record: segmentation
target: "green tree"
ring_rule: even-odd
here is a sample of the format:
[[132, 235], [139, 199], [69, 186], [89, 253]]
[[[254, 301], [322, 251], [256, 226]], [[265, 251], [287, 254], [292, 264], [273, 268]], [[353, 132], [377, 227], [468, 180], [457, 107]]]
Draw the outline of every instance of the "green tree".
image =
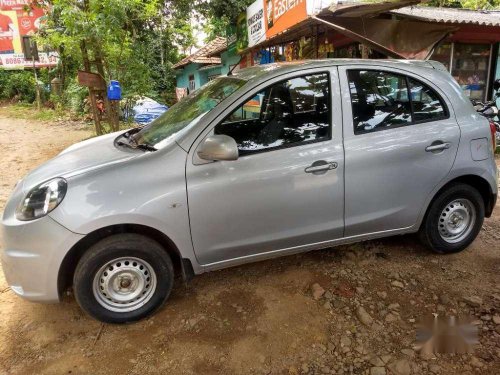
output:
[[41, 0], [37, 5], [46, 7], [49, 15], [48, 20], [38, 39], [40, 45], [47, 45], [59, 51], [62, 64], [59, 72], [73, 76], [77, 69], [91, 69], [100, 74], [107, 80], [117, 80], [121, 82], [125, 98], [137, 95], [147, 95], [159, 98], [164, 91], [172, 90], [175, 77], [171, 67], [180, 58], [178, 50], [188, 50], [195, 40], [189, 23], [193, 5], [187, 0]]
[[246, 8], [256, 0], [198, 0], [195, 8], [197, 12], [204, 16], [207, 20], [203, 28], [207, 36], [207, 42], [212, 40], [217, 36], [225, 36], [228, 25], [235, 23], [238, 16], [241, 12], [245, 11]]

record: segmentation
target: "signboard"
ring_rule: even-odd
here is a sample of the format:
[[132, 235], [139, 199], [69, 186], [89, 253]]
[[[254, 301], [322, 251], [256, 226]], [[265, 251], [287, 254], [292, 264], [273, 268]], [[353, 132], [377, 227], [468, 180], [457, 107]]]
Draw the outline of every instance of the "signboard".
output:
[[248, 47], [251, 47], [265, 40], [266, 38], [266, 32], [264, 10], [264, 4], [263, 0], [257, 0], [248, 7], [246, 11], [247, 30], [248, 40]]
[[[26, 60], [23, 53], [14, 53], [12, 54], [0, 54], [0, 69], [15, 70], [33, 67], [33, 60]], [[56, 66], [59, 60], [59, 55], [55, 52], [44, 53], [40, 52], [39, 55], [39, 61], [35, 61], [35, 67], [38, 68]]]
[[[305, 20], [310, 15], [314, 14], [317, 10], [327, 6], [333, 0], [257, 0], [249, 6], [246, 11], [240, 14], [237, 20], [236, 29], [236, 52], [240, 53], [250, 47], [255, 46], [265, 41]], [[231, 43], [228, 43], [228, 49], [231, 50]], [[228, 31], [228, 36], [234, 37], [234, 33], [230, 35]]]
[[80, 85], [88, 87], [99, 90], [104, 90], [106, 89], [106, 85], [104, 80], [99, 74], [83, 71], [78, 71], [78, 82]]
[[304, 20], [308, 17], [307, 10], [307, 0], [265, 0], [267, 26], [266, 37], [268, 39], [280, 33]]
[[236, 27], [233, 25], [229, 25], [226, 30], [227, 42], [227, 50], [229, 54], [235, 54], [236, 52], [237, 35], [236, 31]]
[[236, 41], [236, 50], [238, 53], [244, 50], [248, 47], [248, 34], [246, 18], [246, 12], [241, 12], [237, 19], [236, 28], [237, 43]]
[[[21, 69], [25, 67], [32, 67], [32, 62], [25, 64], [22, 43], [22, 38], [26, 36], [33, 36], [38, 30], [45, 19], [45, 15], [43, 9], [31, 5], [31, 0], [0, 0], [0, 68], [7, 69]], [[55, 66], [58, 62], [58, 55], [55, 53], [40, 53], [40, 61], [35, 65], [38, 67]]]

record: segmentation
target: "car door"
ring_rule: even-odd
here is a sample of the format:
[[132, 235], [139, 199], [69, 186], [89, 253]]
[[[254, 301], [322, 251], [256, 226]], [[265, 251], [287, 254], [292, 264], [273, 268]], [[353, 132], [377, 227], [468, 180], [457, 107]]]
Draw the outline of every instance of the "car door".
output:
[[345, 157], [345, 237], [408, 228], [415, 225], [429, 195], [452, 168], [457, 151], [460, 137], [460, 129], [452, 113], [452, 107], [445, 95], [426, 78], [406, 71], [381, 67], [355, 65], [339, 68], [343, 101], [343, 114]]
[[[208, 127], [191, 148], [186, 165], [186, 177], [192, 240], [198, 261], [204, 265], [224, 265], [229, 262], [240, 262], [265, 253], [300, 249], [305, 245], [342, 238], [344, 228], [343, 215], [344, 203], [342, 131], [338, 77], [336, 69], [321, 69], [274, 78], [250, 91], [241, 102], [234, 103], [212, 124]], [[202, 140], [213, 133], [228, 135], [236, 140], [240, 154], [238, 160], [208, 162], [199, 159], [195, 151]]]

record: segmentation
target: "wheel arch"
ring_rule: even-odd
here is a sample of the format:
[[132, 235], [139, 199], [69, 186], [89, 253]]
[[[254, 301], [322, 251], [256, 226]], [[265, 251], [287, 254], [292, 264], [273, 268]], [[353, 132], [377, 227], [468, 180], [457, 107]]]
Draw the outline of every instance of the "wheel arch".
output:
[[467, 174], [455, 178], [449, 181], [442, 186], [434, 195], [428, 204], [420, 226], [424, 223], [428, 213], [433, 203], [441, 193], [447, 189], [451, 186], [459, 183], [463, 183], [477, 189], [483, 199], [485, 208], [485, 216], [490, 217], [496, 202], [496, 196], [494, 195], [490, 185], [487, 180], [482, 177], [478, 175], [471, 174]]
[[182, 257], [180, 252], [176, 245], [167, 235], [156, 229], [148, 226], [137, 224], [117, 224], [101, 228], [89, 233], [74, 245], [65, 256], [59, 268], [57, 282], [58, 292], [60, 296], [72, 285], [73, 276], [77, 265], [84, 253], [92, 246], [103, 239], [112, 235], [124, 233], [130, 233], [141, 234], [158, 242], [171, 257], [174, 267], [175, 274], [182, 275], [185, 282], [191, 280], [194, 275], [193, 267], [190, 260]]

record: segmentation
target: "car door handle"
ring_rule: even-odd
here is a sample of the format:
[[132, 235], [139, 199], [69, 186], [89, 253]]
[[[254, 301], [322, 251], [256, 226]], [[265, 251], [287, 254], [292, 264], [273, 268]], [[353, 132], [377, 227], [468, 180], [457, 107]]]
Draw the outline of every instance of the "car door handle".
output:
[[335, 169], [339, 166], [337, 162], [328, 162], [321, 160], [315, 162], [308, 167], [305, 168], [305, 173], [312, 173], [325, 172], [329, 170]]
[[441, 151], [447, 149], [449, 149], [451, 145], [449, 144], [451, 143], [446, 142], [442, 143], [442, 142], [440, 143], [434, 143], [429, 146], [428, 145], [425, 149], [425, 151], [430, 152]]

